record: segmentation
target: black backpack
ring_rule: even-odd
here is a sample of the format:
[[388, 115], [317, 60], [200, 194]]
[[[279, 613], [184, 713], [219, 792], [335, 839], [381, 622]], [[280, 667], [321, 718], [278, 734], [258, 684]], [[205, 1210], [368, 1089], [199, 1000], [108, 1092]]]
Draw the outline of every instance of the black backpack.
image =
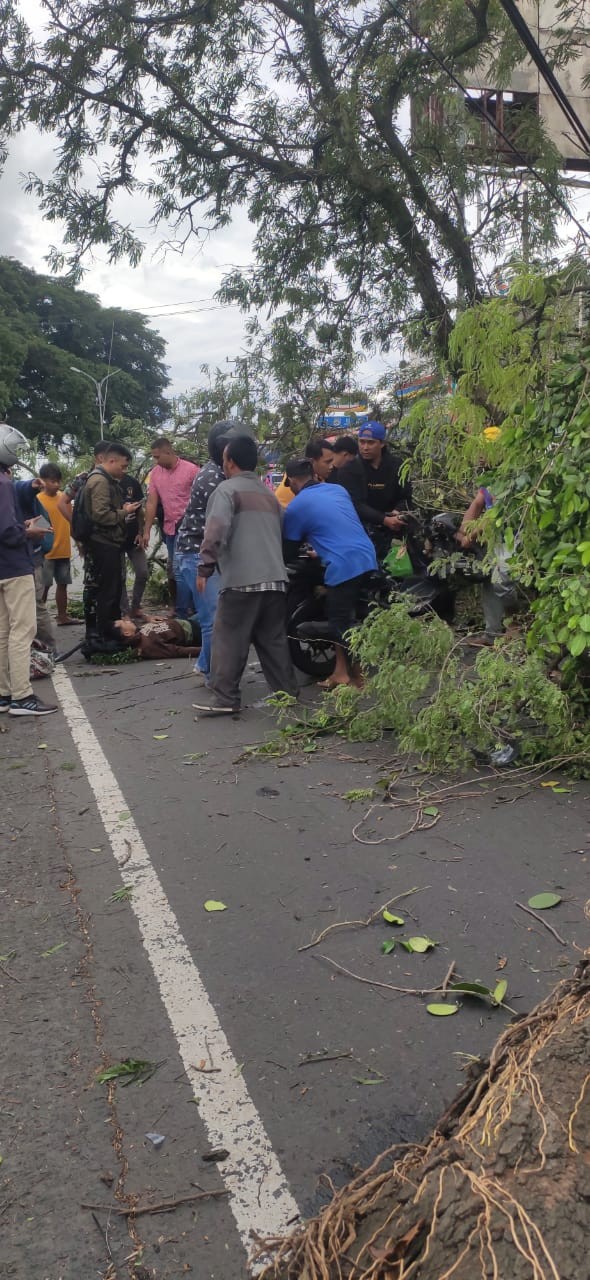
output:
[[88, 513], [86, 503], [86, 486], [89, 477], [86, 477], [75, 495], [72, 511], [72, 517], [71, 530], [74, 540], [79, 544], [84, 545], [89, 542], [93, 532], [93, 523]]

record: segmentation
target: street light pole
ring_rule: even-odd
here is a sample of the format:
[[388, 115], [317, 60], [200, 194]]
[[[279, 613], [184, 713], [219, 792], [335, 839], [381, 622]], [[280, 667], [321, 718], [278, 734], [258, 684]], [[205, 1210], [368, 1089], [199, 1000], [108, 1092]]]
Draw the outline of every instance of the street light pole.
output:
[[244, 414], [245, 418], [249, 421], [253, 415], [253, 408], [250, 397], [249, 362], [249, 357], [246, 355], [232, 359], [226, 356], [226, 364], [236, 366], [236, 370], [243, 369], [245, 397]]
[[85, 371], [75, 366], [70, 366], [71, 371], [75, 372], [88, 380], [94, 385], [98, 407], [101, 434], [101, 438], [104, 434], [106, 401], [109, 379], [122, 371], [117, 369], [112, 370], [99, 381]]

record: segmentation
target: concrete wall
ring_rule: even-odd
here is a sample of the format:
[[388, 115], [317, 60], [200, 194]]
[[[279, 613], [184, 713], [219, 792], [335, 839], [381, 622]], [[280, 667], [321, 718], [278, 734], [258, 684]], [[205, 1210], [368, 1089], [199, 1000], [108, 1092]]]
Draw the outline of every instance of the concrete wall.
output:
[[[590, 158], [571, 137], [571, 127], [561, 108], [533, 63], [527, 58], [512, 74], [509, 85], [494, 84], [492, 75], [483, 63], [478, 71], [470, 74], [469, 88], [536, 93], [539, 98], [539, 112], [549, 135], [567, 164], [573, 167], [590, 167]], [[590, 90], [582, 88], [584, 79], [590, 75], [590, 47], [578, 57], [555, 72], [556, 76], [585, 127], [590, 133]], [[556, 3], [551, 0], [520, 0], [519, 9], [543, 51], [554, 41], [553, 27], [560, 22]], [[585, 20], [590, 26], [590, 0]]]

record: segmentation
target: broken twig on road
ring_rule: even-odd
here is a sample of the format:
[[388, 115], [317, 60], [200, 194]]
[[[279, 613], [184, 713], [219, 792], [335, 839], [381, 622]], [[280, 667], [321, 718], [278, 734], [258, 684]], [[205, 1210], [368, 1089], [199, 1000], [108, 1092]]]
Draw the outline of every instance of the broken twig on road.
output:
[[229, 1194], [229, 1189], [216, 1189], [191, 1194], [166, 1201], [158, 1202], [152, 1205], [138, 1205], [128, 1208], [118, 1206], [82, 1203], [81, 1208], [86, 1210], [104, 1212], [111, 1212], [123, 1217], [171, 1212], [183, 1204], [210, 1198], [219, 1198]]
[[542, 924], [556, 939], [561, 945], [567, 946], [569, 944], [557, 932], [553, 926], [535, 911], [516, 900], [515, 905]]
[[372, 913], [366, 919], [336, 922], [326, 927], [313, 941], [297, 949], [299, 953], [317, 946], [331, 932], [336, 929], [352, 927], [368, 927], [377, 920], [384, 910], [417, 892], [426, 891], [430, 886], [416, 887], [397, 895], [381, 905]]
[[326, 961], [335, 969], [345, 975], [359, 982], [379, 988], [391, 990], [399, 994], [422, 996], [438, 993], [445, 989], [455, 968], [455, 962], [453, 961], [441, 985], [440, 983], [432, 988], [422, 989], [401, 987], [388, 983], [363, 977], [354, 973], [322, 953], [321, 958]]

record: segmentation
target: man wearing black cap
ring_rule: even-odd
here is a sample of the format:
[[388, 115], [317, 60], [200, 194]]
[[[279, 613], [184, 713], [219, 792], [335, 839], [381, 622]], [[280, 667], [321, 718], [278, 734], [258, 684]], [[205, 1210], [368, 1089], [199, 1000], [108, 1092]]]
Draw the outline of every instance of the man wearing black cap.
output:
[[389, 452], [384, 425], [379, 422], [364, 422], [358, 434], [358, 457], [338, 468], [333, 479], [344, 486], [355, 504], [357, 512], [375, 544], [379, 559], [387, 555], [394, 534], [403, 530], [404, 522], [399, 512], [408, 511], [412, 505], [412, 486], [408, 480], [402, 482], [398, 475], [403, 461]]

